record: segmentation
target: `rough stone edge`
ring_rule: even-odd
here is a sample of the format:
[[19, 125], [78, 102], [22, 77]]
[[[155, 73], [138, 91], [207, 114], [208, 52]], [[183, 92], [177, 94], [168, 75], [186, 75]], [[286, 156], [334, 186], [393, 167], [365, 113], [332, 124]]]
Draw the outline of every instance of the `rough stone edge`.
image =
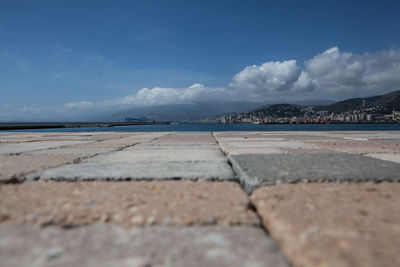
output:
[[[269, 181], [256, 182], [252, 182], [253, 179], [249, 176], [247, 174], [245, 170], [243, 170], [239, 163], [238, 163], [234, 157], [239, 155], [229, 155], [228, 160], [233, 168], [238, 177], [239, 181], [246, 193], [250, 196], [256, 189], [266, 186], [273, 186], [283, 184], [313, 183], [364, 183], [368, 182], [377, 183], [385, 182], [394, 183], [400, 183], [400, 178], [379, 178], [357, 179], [352, 179], [348, 178], [344, 179], [324, 178], [311, 180], [305, 179], [295, 179], [288, 182], [282, 182], [273, 180]], [[374, 158], [374, 159], [382, 161], [387, 161], [380, 159]], [[251, 153], [247, 155], [252, 155]], [[261, 153], [257, 155], [262, 155]], [[360, 157], [365, 157], [364, 155]]]
[[[24, 180], [25, 182], [42, 181], [72, 182], [83, 181], [108, 181], [112, 182], [125, 181], [133, 181], [131, 182], [140, 181], [165, 181], [170, 180], [193, 181], [217, 181], [224, 182], [222, 181], [233, 182], [238, 182], [238, 178], [228, 162], [225, 162], [231, 170], [232, 174], [226, 177], [212, 176], [208, 177], [196, 176], [189, 176], [187, 179], [183, 176], [174, 176], [163, 178], [139, 177], [141, 178], [123, 177], [101, 177], [97, 178], [93, 177], [85, 178], [80, 178], [79, 175], [67, 177], [61, 177], [57, 178], [53, 177], [49, 177], [43, 178], [42, 176], [46, 171], [70, 165], [80, 165], [78, 164], [67, 164], [52, 168], [45, 169], [45, 170], [32, 173], [25, 175]], [[203, 162], [206, 163], [211, 163], [209, 162]]]

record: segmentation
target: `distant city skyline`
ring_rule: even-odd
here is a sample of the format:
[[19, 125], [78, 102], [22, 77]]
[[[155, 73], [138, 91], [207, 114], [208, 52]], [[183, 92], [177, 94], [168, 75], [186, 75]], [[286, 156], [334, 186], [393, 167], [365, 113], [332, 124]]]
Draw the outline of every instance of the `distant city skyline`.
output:
[[79, 116], [136, 107], [211, 102], [247, 101], [261, 103], [276, 103], [317, 99], [334, 100], [383, 94], [400, 88], [400, 19], [400, 1], [292, 1], [284, 0], [262, 1], [72, 1], [16, 1], [3, 1], [0, 8], [0, 120], [51, 119]]

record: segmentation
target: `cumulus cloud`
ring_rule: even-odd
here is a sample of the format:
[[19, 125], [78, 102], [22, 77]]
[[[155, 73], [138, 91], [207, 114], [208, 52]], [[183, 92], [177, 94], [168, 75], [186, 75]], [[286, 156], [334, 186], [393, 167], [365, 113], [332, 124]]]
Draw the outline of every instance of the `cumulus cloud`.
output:
[[[76, 111], [96, 111], [132, 107], [192, 103], [216, 101], [222, 101], [226, 102], [239, 100], [260, 102], [261, 103], [286, 102], [310, 99], [329, 99], [336, 100], [346, 98], [381, 94], [391, 91], [400, 89], [400, 49], [394, 48], [373, 53], [358, 54], [340, 51], [339, 47], [332, 47], [304, 62], [302, 66], [298, 64], [296, 60], [269, 61], [259, 65], [248, 66], [234, 76], [231, 83], [223, 87], [210, 87], [200, 83], [196, 83], [190, 86], [181, 88], [158, 87], [141, 89], [135, 93], [125, 97], [113, 99], [101, 102], [82, 101], [74, 103], [67, 103], [61, 109], [57, 108], [57, 112]], [[36, 109], [24, 108], [23, 113], [39, 111]]]
[[305, 62], [303, 70], [299, 67], [295, 60], [272, 62], [267, 62], [259, 66], [255, 65], [247, 67], [234, 76], [232, 86], [239, 89], [243, 94], [247, 94], [250, 99], [256, 99], [264, 101], [278, 99], [287, 99], [311, 97], [314, 98], [331, 98], [336, 99], [341, 98], [380, 94], [393, 90], [400, 89], [400, 50], [396, 49], [385, 50], [375, 53], [356, 54], [345, 52], [341, 52], [338, 47], [333, 47]]
[[290, 61], [267, 62], [259, 66], [255, 65], [249, 66], [234, 76], [234, 83], [233, 85], [241, 88], [255, 91], [266, 92], [277, 92], [290, 90], [295, 82], [297, 81], [301, 73], [301, 68], [297, 65], [296, 60], [288, 60]]
[[400, 50], [396, 49], [386, 50], [374, 53], [357, 54], [342, 52], [336, 47], [324, 51], [326, 52], [320, 54], [305, 62], [305, 70], [310, 78], [309, 86], [314, 86], [316, 90], [327, 95], [350, 96], [357, 96], [378, 94], [387, 92], [393, 90], [400, 89]]

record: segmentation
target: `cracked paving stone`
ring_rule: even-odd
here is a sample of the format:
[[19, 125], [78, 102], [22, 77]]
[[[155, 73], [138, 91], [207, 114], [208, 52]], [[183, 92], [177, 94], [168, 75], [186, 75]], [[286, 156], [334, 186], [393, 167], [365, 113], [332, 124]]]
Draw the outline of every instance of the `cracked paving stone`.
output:
[[376, 182], [387, 181], [400, 181], [400, 164], [392, 162], [356, 155], [336, 153], [330, 154], [298, 154], [280, 155], [276, 154], [266, 155], [261, 155], [253, 154], [228, 156], [231, 163], [246, 191], [250, 192], [256, 188], [265, 185], [271, 185], [285, 183], [308, 182], [351, 182], [372, 181]]
[[257, 189], [252, 195], [251, 199], [262, 218], [264, 224], [273, 238], [278, 241], [288, 258], [294, 266], [325, 266], [329, 267], [354, 266], [366, 267], [379, 266], [400, 266], [399, 250], [400, 246], [400, 184], [396, 183], [362, 183], [358, 184], [311, 184], [281, 185]]
[[75, 228], [70, 230], [64, 230], [57, 228], [37, 228], [33, 226], [2, 224], [0, 228], [1, 241], [0, 246], [0, 258], [3, 266], [124, 266], [136, 267], [155, 266], [191, 266], [195, 267], [212, 266], [238, 266], [243, 267], [260, 266], [289, 267], [288, 262], [276, 244], [259, 228], [245, 227], [228, 227], [214, 226], [192, 227], [155, 227], [124, 229], [118, 226], [104, 225], [98, 225]]
[[0, 221], [17, 224], [34, 224], [43, 226], [56, 225], [66, 227], [71, 226], [92, 224], [101, 222], [121, 225], [125, 227], [152, 225], [172, 225], [176, 226], [185, 225], [236, 225], [259, 226], [259, 219], [252, 209], [245, 193], [237, 183], [228, 182], [162, 181], [160, 182], [82, 182], [72, 183], [36, 182], [4, 185], [0, 187], [0, 210], [4, 216]]

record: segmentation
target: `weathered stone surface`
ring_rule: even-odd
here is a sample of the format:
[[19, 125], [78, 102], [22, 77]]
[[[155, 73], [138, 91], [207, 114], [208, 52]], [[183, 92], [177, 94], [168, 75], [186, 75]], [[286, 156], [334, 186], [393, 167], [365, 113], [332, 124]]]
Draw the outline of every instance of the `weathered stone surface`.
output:
[[167, 227], [134, 228], [129, 230], [116, 226], [99, 225], [65, 230], [54, 228], [41, 229], [30, 226], [0, 225], [0, 258], [3, 266], [125, 266], [134, 267], [157, 266], [241, 266], [290, 266], [275, 243], [268, 238], [260, 229], [248, 227], [187, 227], [183, 228]]
[[293, 183], [305, 181], [311, 182], [336, 181], [343, 182], [350, 181], [354, 182], [363, 181], [400, 181], [400, 164], [362, 156], [336, 153], [338, 154], [301, 154], [279, 155], [238, 155], [228, 157], [246, 190], [250, 192], [255, 188], [264, 185], [270, 185], [284, 183]]
[[152, 225], [210, 225], [214, 224], [225, 225], [259, 225], [258, 216], [250, 209], [248, 198], [238, 184], [230, 182], [201, 182], [179, 181], [164, 181], [160, 182], [85, 182], [67, 183], [35, 182], [0, 186], [0, 210], [4, 216], [0, 220], [9, 223], [26, 224], [70, 226], [88, 224], [99, 222], [124, 225], [126, 227]]
[[120, 151], [94, 157], [84, 162], [101, 163], [127, 163], [150, 162], [189, 162], [208, 161], [214, 162], [221, 161], [226, 162], [226, 159], [221, 151], [220, 151], [216, 145], [216, 149], [190, 149], [188, 148], [184, 149], [180, 148], [168, 149], [133, 149]]
[[283, 250], [294, 266], [400, 266], [399, 248], [400, 244], [400, 183], [383, 183], [379, 184], [365, 183], [363, 184], [310, 184], [282, 185], [257, 189], [253, 194], [251, 198], [263, 220], [272, 237], [280, 243]]
[[72, 163], [80, 158], [72, 155], [10, 155], [6, 156], [4, 155], [0, 155], [0, 182], [23, 181], [26, 174], [43, 170], [49, 168], [59, 166], [65, 164]]
[[397, 154], [393, 153], [373, 153], [371, 154], [365, 154], [365, 156], [371, 157], [383, 160], [391, 161], [395, 162], [400, 163], [400, 153]]
[[139, 133], [141, 134], [134, 133], [127, 137], [117, 138], [104, 140], [96, 142], [93, 142], [77, 146], [73, 147], [80, 148], [109, 148], [120, 149], [135, 145], [141, 143], [150, 141], [158, 138], [162, 136], [167, 135], [167, 133], [161, 133], [163, 132], [159, 133]]
[[387, 153], [400, 152], [400, 146], [393, 144], [387, 143], [389, 142], [384, 143], [373, 141], [367, 139], [359, 138], [349, 138], [344, 140], [338, 141], [305, 141], [316, 146], [322, 149], [327, 149], [342, 152], [354, 154], [377, 153]]
[[40, 150], [59, 147], [69, 146], [74, 145], [78, 145], [76, 144], [82, 145], [88, 143], [85, 141], [36, 141], [34, 142], [28, 142], [12, 143], [0, 144], [0, 154], [15, 154], [32, 151], [36, 150]]
[[66, 165], [36, 173], [27, 176], [27, 180], [34, 180], [38, 179], [43, 180], [71, 181], [98, 180], [151, 180], [174, 179], [209, 180], [235, 180], [236, 178], [228, 163], [222, 162], [160, 162], [138, 163], [133, 164], [127, 163], [87, 163]]
[[219, 144], [224, 153], [228, 155], [253, 154], [281, 154], [285, 153], [284, 149], [310, 149], [314, 148], [314, 146], [295, 141], [270, 141], [267, 140], [263, 141], [244, 141], [226, 142], [220, 141]]
[[68, 148], [58, 148], [41, 150], [29, 152], [28, 152], [24, 154], [39, 155], [72, 155], [83, 158], [89, 157], [114, 151], [114, 149], [112, 148], [78, 148], [76, 147], [72, 148], [66, 147]]

